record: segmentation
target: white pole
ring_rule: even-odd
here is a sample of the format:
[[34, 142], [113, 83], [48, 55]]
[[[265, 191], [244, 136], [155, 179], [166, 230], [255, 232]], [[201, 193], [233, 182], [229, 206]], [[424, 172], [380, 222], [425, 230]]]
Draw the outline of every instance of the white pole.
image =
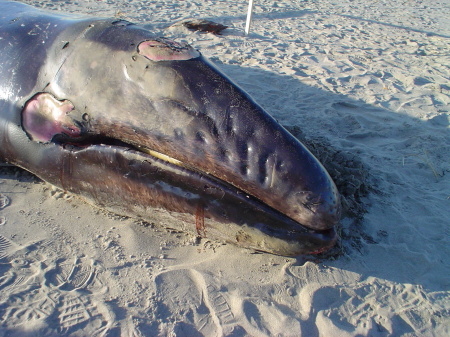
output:
[[249, 0], [249, 2], [247, 16], [246, 24], [245, 29], [245, 35], [248, 35], [250, 30], [250, 27], [252, 16], [253, 0]]

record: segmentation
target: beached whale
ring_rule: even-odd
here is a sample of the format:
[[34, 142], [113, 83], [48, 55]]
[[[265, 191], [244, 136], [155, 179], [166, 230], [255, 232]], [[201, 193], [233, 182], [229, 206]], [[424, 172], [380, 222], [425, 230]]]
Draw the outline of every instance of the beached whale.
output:
[[336, 239], [335, 227], [340, 217], [339, 195], [333, 182], [324, 168], [308, 150], [203, 56], [190, 46], [154, 36], [150, 31], [123, 20], [60, 15], [39, 10], [17, 2], [0, 1], [0, 159], [28, 170], [44, 180], [65, 190], [80, 195], [93, 204], [120, 214], [147, 220], [156, 211], [163, 209], [180, 218], [180, 230], [262, 251], [284, 255], [319, 252], [331, 247]]

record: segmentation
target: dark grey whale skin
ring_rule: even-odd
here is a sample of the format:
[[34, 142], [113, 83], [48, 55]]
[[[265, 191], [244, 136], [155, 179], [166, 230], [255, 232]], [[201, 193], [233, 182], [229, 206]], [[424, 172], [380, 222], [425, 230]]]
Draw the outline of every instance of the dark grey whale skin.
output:
[[[339, 195], [333, 182], [324, 168], [312, 154], [247, 95], [198, 52], [191, 50], [192, 57], [182, 60], [173, 59], [153, 60], [139, 50], [142, 41], [154, 41], [169, 50], [178, 46], [157, 37], [147, 30], [123, 20], [57, 15], [15, 2], [0, 1], [0, 159], [28, 170], [49, 183], [81, 196], [93, 204], [120, 214], [148, 220], [162, 209], [182, 220], [179, 229], [253, 249], [286, 256], [319, 252], [332, 247], [337, 238], [334, 228], [340, 217]], [[75, 135], [55, 132], [54, 137], [47, 141], [32, 139], [37, 126], [24, 124], [28, 108], [42, 93], [62, 102], [66, 99], [74, 108], [66, 114], [77, 131]], [[141, 149], [150, 149], [176, 159], [172, 161], [150, 155]]]

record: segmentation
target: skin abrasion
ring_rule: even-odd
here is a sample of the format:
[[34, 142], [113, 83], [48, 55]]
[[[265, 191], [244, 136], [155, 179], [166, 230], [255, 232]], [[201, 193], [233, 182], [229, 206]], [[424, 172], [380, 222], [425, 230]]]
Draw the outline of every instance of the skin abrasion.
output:
[[166, 39], [161, 38], [156, 40], [144, 41], [139, 44], [138, 49], [139, 54], [143, 56], [152, 61], [184, 60], [188, 60], [200, 56], [200, 54], [190, 46], [186, 44], [177, 43], [177, 42]]
[[48, 93], [38, 93], [27, 102], [22, 112], [23, 127], [29, 136], [31, 140], [46, 143], [51, 141], [56, 134], [64, 134], [72, 138], [75, 137], [80, 136], [81, 130], [69, 114], [74, 110], [73, 104], [67, 100], [57, 100], [55, 97]]

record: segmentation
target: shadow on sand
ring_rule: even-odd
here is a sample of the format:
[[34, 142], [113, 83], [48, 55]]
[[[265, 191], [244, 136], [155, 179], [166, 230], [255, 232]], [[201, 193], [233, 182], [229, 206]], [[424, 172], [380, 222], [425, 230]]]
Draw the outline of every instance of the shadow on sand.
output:
[[[343, 198], [343, 219], [339, 231], [342, 239], [337, 248], [328, 255], [322, 257], [325, 264], [330, 264], [361, 274], [363, 279], [371, 276], [400, 283], [420, 284], [429, 289], [436, 291], [442, 290], [445, 285], [421, 280], [421, 263], [415, 263], [418, 259], [417, 240], [412, 240], [404, 246], [405, 265], [399, 265], [401, 258], [395, 255], [388, 261], [378, 261], [392, 268], [381, 268], [366, 261], [360, 265], [351, 262], [355, 254], [364, 257], [380, 244], [384, 247], [396, 249], [397, 244], [389, 237], [392, 233], [395, 238], [399, 235], [412, 236], [422, 225], [415, 219], [406, 219], [405, 224], [396, 224], [391, 231], [384, 226], [374, 228], [373, 219], [368, 223], [365, 218], [367, 212], [370, 213], [373, 205], [383, 203], [385, 217], [375, 220], [382, 225], [398, 214], [395, 203], [391, 201], [391, 196], [397, 197], [396, 193], [404, 193], [398, 187], [409, 183], [390, 170], [402, 167], [401, 151], [404, 147], [398, 147], [399, 138], [416, 136], [419, 143], [423, 128], [431, 128], [436, 131], [434, 142], [430, 143], [430, 147], [449, 136], [448, 129], [448, 121], [444, 119], [423, 121], [335, 93], [307, 85], [292, 77], [254, 68], [244, 68], [238, 65], [224, 64], [214, 60], [217, 65], [283, 125], [305, 144], [320, 160], [333, 178]], [[425, 163], [416, 158], [415, 164], [429, 170], [430, 182], [444, 183], [445, 175], [450, 174], [444, 170], [427, 168]], [[409, 263], [413, 263], [408, 273], [394, 272], [399, 269], [409, 268]], [[399, 162], [392, 164], [393, 151], [399, 151], [396, 158]], [[411, 233], [399, 233], [399, 228], [407, 228]], [[446, 275], [448, 267], [442, 264], [442, 275]], [[297, 264], [303, 264], [306, 260], [301, 256]], [[394, 168], [382, 167], [384, 161]], [[442, 143], [442, 147], [448, 150], [448, 146]], [[392, 134], [392, 140], [385, 137]], [[402, 126], [409, 130], [403, 132]], [[407, 255], [411, 248], [410, 259]], [[434, 241], [431, 237], [428, 245]]]

